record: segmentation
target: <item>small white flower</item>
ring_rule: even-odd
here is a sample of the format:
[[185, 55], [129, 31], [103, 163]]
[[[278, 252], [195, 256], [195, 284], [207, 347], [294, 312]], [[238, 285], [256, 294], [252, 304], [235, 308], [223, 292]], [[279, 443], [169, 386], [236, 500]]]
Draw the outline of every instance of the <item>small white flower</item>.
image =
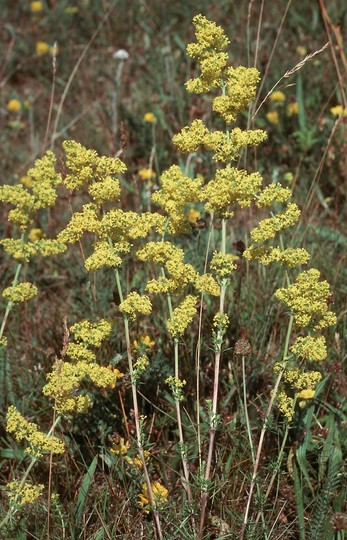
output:
[[113, 57], [114, 59], [124, 61], [128, 59], [129, 57], [129, 53], [124, 49], [119, 49], [113, 53]]

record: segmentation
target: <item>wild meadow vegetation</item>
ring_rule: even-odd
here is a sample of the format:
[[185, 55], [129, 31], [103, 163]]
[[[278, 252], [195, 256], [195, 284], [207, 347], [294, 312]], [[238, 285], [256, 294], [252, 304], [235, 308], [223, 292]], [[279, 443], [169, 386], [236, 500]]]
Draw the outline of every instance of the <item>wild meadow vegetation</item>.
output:
[[212, 2], [203, 1], [44, 0], [2, 4], [1, 57], [1, 187], [2, 227], [0, 361], [1, 444], [0, 539], [141, 539], [342, 540], [347, 538], [346, 471], [347, 432], [346, 319], [347, 68], [346, 47], [347, 10], [344, 1]]

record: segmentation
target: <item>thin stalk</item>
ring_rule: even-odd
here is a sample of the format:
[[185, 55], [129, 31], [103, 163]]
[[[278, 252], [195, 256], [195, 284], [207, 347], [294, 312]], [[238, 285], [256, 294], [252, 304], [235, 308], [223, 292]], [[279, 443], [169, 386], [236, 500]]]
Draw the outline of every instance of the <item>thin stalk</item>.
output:
[[[0, 339], [2, 338], [6, 325], [9, 314], [13, 306], [13, 302], [10, 300], [7, 304], [4, 316], [2, 322], [0, 330]], [[13, 288], [17, 285], [19, 276], [22, 267], [22, 263], [18, 264], [14, 278], [12, 282], [11, 288]]]
[[[244, 355], [242, 355], [242, 367], [243, 389], [243, 406], [247, 431], [251, 453], [252, 458], [253, 468], [255, 465], [255, 451], [252, 436], [248, 413], [247, 396], [246, 380], [245, 359]], [[262, 523], [264, 531], [265, 540], [269, 539], [268, 538], [266, 530], [266, 525], [263, 511], [258, 512], [262, 519]], [[257, 483], [257, 492], [259, 499], [261, 494], [259, 487]]]
[[[179, 438], [180, 451], [184, 475], [185, 481], [183, 485], [186, 491], [189, 502], [192, 502], [192, 495], [190, 485], [188, 460], [187, 460], [184, 449], [184, 438], [181, 413], [180, 400], [174, 397], [176, 409]], [[177, 380], [179, 377], [179, 343], [178, 338], [174, 338], [174, 361], [175, 379]], [[173, 310], [172, 301], [170, 293], [167, 293], [167, 297], [168, 307], [170, 319], [174, 318], [173, 317]], [[161, 270], [163, 276], [165, 277], [165, 272], [163, 268]]]
[[[202, 464], [201, 439], [200, 416], [200, 365], [201, 343], [202, 321], [203, 300], [204, 296], [202, 292], [200, 302], [199, 318], [198, 337], [196, 349], [196, 404], [197, 426], [198, 455], [199, 459], [199, 465], [200, 471]], [[210, 246], [212, 234], [213, 224], [213, 215], [212, 213], [210, 224], [207, 244], [205, 257], [204, 268], [204, 273], [206, 273], [208, 261], [208, 257]]]
[[[135, 425], [137, 445], [143, 468], [150, 504], [152, 508], [154, 521], [159, 540], [163, 539], [160, 520], [159, 513], [156, 507], [155, 501], [149, 475], [141, 439], [141, 432], [139, 408], [138, 404], [136, 379], [134, 377], [132, 356], [131, 347], [129, 327], [129, 321], [127, 317], [123, 315], [125, 333], [127, 354], [131, 384], [134, 412]], [[116, 283], [119, 296], [121, 303], [123, 300], [123, 295], [118, 268], [115, 272]]]
[[[222, 345], [220, 344], [215, 351], [215, 363], [213, 389], [212, 408], [210, 426], [210, 433], [208, 453], [204, 478], [205, 482], [201, 497], [201, 506], [200, 521], [198, 539], [201, 540], [203, 535], [206, 510], [209, 497], [207, 485], [208, 485], [210, 479], [212, 460], [215, 443], [215, 438], [217, 425], [217, 417], [218, 395], [219, 384], [220, 366], [222, 350]], [[219, 312], [224, 314], [226, 288], [227, 286], [225, 281], [222, 280], [220, 292], [220, 301]], [[222, 226], [221, 253], [226, 254], [226, 220], [222, 219]], [[220, 343], [223, 337], [220, 330], [218, 330], [216, 342]]]
[[[287, 423], [285, 432], [277, 460], [275, 467], [263, 500], [264, 504], [265, 504], [272, 489], [274, 482], [279, 471], [283, 459], [284, 451], [287, 440], [289, 433], [289, 423], [288, 425]], [[257, 524], [262, 513], [263, 512], [259, 512], [257, 515], [254, 525], [256, 525]]]
[[282, 367], [277, 377], [274, 388], [265, 416], [256, 454], [256, 458], [253, 470], [252, 476], [246, 508], [244, 519], [241, 531], [240, 540], [244, 539], [245, 534], [248, 522], [248, 518], [253, 494], [254, 489], [256, 482], [260, 464], [260, 460], [265, 436], [267, 429], [268, 421], [273, 408], [274, 403], [282, 377], [286, 366], [290, 338], [294, 319], [292, 314], [291, 316], [288, 325], [282, 360]]

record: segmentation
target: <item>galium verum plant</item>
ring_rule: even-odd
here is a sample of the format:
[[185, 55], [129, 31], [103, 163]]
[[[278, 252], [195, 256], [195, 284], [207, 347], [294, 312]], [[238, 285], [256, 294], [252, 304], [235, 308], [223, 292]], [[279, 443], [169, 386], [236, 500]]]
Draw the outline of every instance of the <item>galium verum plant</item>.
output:
[[[139, 408], [138, 387], [150, 363], [148, 348], [130, 343], [132, 329], [145, 334], [145, 321], [150, 321], [156, 307], [163, 297], [166, 307], [166, 329], [173, 343], [171, 374], [165, 381], [174, 401], [178, 431], [178, 447], [182, 470], [181, 482], [188, 499], [190, 526], [199, 539], [203, 538], [207, 504], [213, 489], [212, 474], [216, 434], [219, 427], [219, 399], [221, 360], [233, 310], [232, 293], [239, 257], [227, 241], [236, 211], [249, 207], [270, 213], [250, 233], [251, 243], [242, 255], [247, 259], [263, 265], [275, 264], [283, 268], [283, 276], [286, 286], [278, 289], [274, 296], [291, 311], [284, 346], [274, 367], [276, 379], [266, 418], [267, 420], [275, 402], [288, 424], [293, 420], [297, 400], [311, 400], [322, 374], [311, 369], [311, 363], [324, 360], [327, 356], [326, 341], [319, 331], [335, 323], [336, 318], [329, 308], [329, 285], [314, 268], [299, 272], [292, 283], [290, 273], [309, 262], [309, 253], [303, 248], [285, 247], [282, 232], [298, 222], [301, 211], [291, 199], [291, 190], [275, 183], [265, 186], [261, 173], [240, 168], [238, 164], [245, 149], [259, 146], [266, 138], [266, 132], [258, 129], [242, 129], [234, 125], [246, 112], [256, 95], [260, 74], [256, 68], [231, 67], [226, 49], [229, 41], [221, 27], [199, 14], [193, 19], [197, 41], [188, 45], [187, 53], [196, 63], [199, 74], [185, 84], [189, 93], [211, 95], [211, 112], [219, 129], [212, 129], [201, 119], [196, 119], [173, 137], [173, 142], [182, 153], [203, 152], [215, 164], [212, 178], [205, 180], [199, 175], [191, 179], [178, 165], [171, 165], [160, 177], [160, 185], [150, 199], [159, 211], [141, 212], [120, 209], [121, 186], [116, 176], [126, 173], [126, 165], [118, 158], [103, 157], [71, 140], [63, 142], [68, 173], [64, 179], [65, 189], [85, 194], [89, 198], [79, 211], [73, 213], [68, 223], [55, 240], [37, 240], [26, 243], [25, 236], [34, 211], [53, 205], [56, 195], [55, 188], [63, 179], [53, 171], [54, 157], [50, 152], [36, 166], [32, 194], [21, 186], [5, 186], [0, 192], [1, 199], [16, 206], [8, 215], [23, 233], [20, 240], [2, 240], [3, 247], [16, 259], [27, 261], [35, 253], [49, 254], [62, 252], [67, 244], [86, 243], [87, 257], [82, 250], [85, 272], [111, 271], [119, 298], [117, 313], [122, 319], [128, 370], [134, 410], [136, 458], [128, 458], [127, 463], [135, 475], [138, 488], [137, 505], [152, 514], [158, 537], [163, 538], [162, 518], [169, 495], [167, 489], [156, 479], [157, 472], [149, 451], [145, 449], [146, 422]], [[91, 320], [84, 318], [69, 327], [74, 339], [69, 341], [64, 356], [54, 364], [42, 393], [51, 398], [56, 411], [63, 420], [90, 409], [94, 402], [82, 387], [86, 378], [99, 388], [114, 389], [123, 375], [115, 366], [100, 366], [96, 360], [96, 353], [115, 328], [115, 321], [108, 319]], [[212, 399], [200, 404], [199, 369], [197, 375], [197, 400], [195, 404], [198, 456], [187, 443], [181, 409], [185, 394], [186, 381], [182, 377], [181, 344], [189, 326], [198, 322], [198, 306], [206, 296], [213, 312], [206, 314], [210, 321], [209, 345], [213, 352], [214, 374]], [[209, 238], [216, 233], [217, 242], [213, 254], [207, 249], [205, 266], [198, 261], [188, 262], [182, 239], [191, 233], [190, 210], [196, 207], [210, 223], [206, 233]], [[139, 291], [128, 291], [124, 270], [130, 258], [134, 258], [150, 278], [143, 282]], [[266, 425], [265, 421], [257, 452], [252, 456], [254, 469], [244, 523], [246, 528], [253, 488], [256, 482]], [[121, 439], [110, 451], [125, 457], [134, 441]], [[209, 424], [206, 439], [202, 445], [200, 410], [205, 407]], [[2, 294], [14, 304], [16, 294], [32, 296], [14, 285]], [[198, 457], [200, 485], [197, 489], [192, 478], [190, 466]], [[18, 439], [12, 420], [19, 413], [9, 408], [7, 429]], [[20, 434], [27, 430], [29, 443], [37, 431], [22, 423]], [[217, 218], [221, 220], [221, 234], [213, 230]], [[200, 354], [201, 339], [197, 339], [197, 358]], [[22, 485], [17, 496], [24, 498]], [[294, 342], [293, 327], [299, 335]]]

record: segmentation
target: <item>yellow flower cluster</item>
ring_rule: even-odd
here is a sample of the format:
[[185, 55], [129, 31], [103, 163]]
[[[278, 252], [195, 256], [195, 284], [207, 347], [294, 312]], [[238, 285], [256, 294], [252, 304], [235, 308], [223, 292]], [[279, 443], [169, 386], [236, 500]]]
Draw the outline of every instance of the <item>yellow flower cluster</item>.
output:
[[24, 483], [16, 481], [13, 481], [7, 484], [8, 494], [9, 501], [17, 506], [21, 507], [29, 504], [33, 504], [42, 494], [44, 487], [42, 484], [34, 485], [28, 483]]
[[289, 116], [289, 117], [297, 115], [299, 112], [299, 106], [298, 102], [294, 101], [296, 102], [292, 102], [287, 105], [287, 116]]
[[198, 93], [205, 92], [222, 84], [222, 72], [227, 63], [228, 54], [220, 52], [229, 44], [229, 39], [225, 36], [224, 31], [213, 22], [200, 14], [194, 17], [193, 21], [197, 43], [192, 43], [187, 46], [187, 52], [189, 56], [198, 60], [200, 71], [200, 76], [195, 79], [187, 80], [186, 87], [189, 92]]
[[254, 146], [258, 145], [265, 140], [267, 136], [265, 132], [261, 130], [242, 130], [239, 128], [232, 129], [228, 135], [221, 131], [209, 131], [202, 121], [198, 119], [193, 121], [191, 125], [183, 128], [180, 133], [176, 134], [172, 139], [175, 145], [183, 152], [190, 152], [197, 151], [201, 145], [207, 150], [213, 150], [213, 160], [226, 163], [238, 159], [242, 149], [248, 146]]
[[281, 91], [274, 91], [270, 96], [270, 101], [275, 102], [279, 102], [281, 103], [285, 101], [286, 99], [286, 98], [285, 94]]
[[144, 354], [143, 354], [137, 358], [135, 364], [134, 362], [133, 375], [133, 382], [137, 382], [142, 374], [145, 372], [148, 366], [149, 362], [148, 357]]
[[214, 179], [209, 182], [202, 190], [201, 195], [202, 200], [207, 200], [205, 207], [208, 212], [215, 212], [223, 218], [231, 217], [234, 213], [230, 210], [230, 206], [238, 204], [242, 208], [248, 206], [255, 198], [255, 194], [258, 190], [262, 182], [262, 176], [257, 172], [249, 174], [246, 171], [235, 168], [228, 165], [226, 168], [217, 170]]
[[138, 338], [138, 340], [134, 340], [133, 345], [134, 350], [137, 351], [146, 351], [152, 349], [155, 345], [155, 341], [153, 341], [149, 335], [145, 334], [141, 334]]
[[225, 95], [215, 97], [213, 101], [213, 110], [221, 115], [227, 124], [233, 123], [239, 114], [248, 108], [251, 101], [255, 98], [257, 85], [260, 79], [260, 72], [255, 68], [247, 68], [242, 66], [237, 68], [229, 67], [226, 71], [226, 80], [227, 94]]
[[143, 120], [148, 123], [154, 123], [156, 122], [156, 118], [154, 114], [151, 112], [146, 112], [143, 117]]
[[277, 407], [279, 410], [281, 412], [288, 422], [291, 422], [293, 418], [295, 410], [294, 407], [294, 399], [287, 395], [287, 393], [283, 390], [277, 394], [276, 399], [276, 403]]
[[220, 287], [214, 278], [211, 274], [205, 273], [207, 274], [199, 275], [197, 273], [195, 280], [194, 285], [197, 290], [202, 293], [206, 293], [216, 297], [220, 295]]
[[111, 367], [113, 366], [104, 367], [95, 363], [95, 353], [88, 348], [89, 346], [100, 347], [101, 343], [109, 336], [112, 330], [112, 322], [105, 320], [101, 320], [96, 323], [92, 323], [88, 320], [84, 320], [79, 323], [74, 324], [70, 329], [74, 336], [77, 343], [69, 343], [67, 350], [67, 354], [73, 361], [73, 363], [67, 362], [60, 360], [56, 362], [51, 373], [47, 377], [47, 383], [43, 390], [44, 395], [51, 397], [54, 401], [54, 408], [61, 414], [71, 414], [84, 412], [93, 405], [89, 395], [79, 395], [78, 393], [82, 384], [85, 379], [90, 379], [98, 388], [114, 388], [118, 380], [123, 376], [118, 369]]
[[183, 335], [185, 331], [188, 326], [193, 320], [197, 312], [196, 306], [198, 299], [198, 297], [191, 295], [187, 295], [184, 299], [179, 306], [174, 309], [172, 318], [167, 323], [167, 327], [169, 331], [173, 337], [177, 337]]
[[341, 105], [337, 105], [331, 108], [330, 109], [330, 113], [334, 116], [341, 116], [346, 117], [347, 115], [347, 108], [343, 108]]
[[110, 448], [110, 452], [117, 455], [126, 455], [127, 452], [130, 446], [128, 441], [125, 442], [124, 438], [120, 437], [118, 441], [116, 439], [113, 443], [112, 447]]
[[172, 245], [168, 242], [149, 242], [145, 247], [137, 251], [137, 256], [140, 260], [153, 262], [161, 264], [167, 270], [169, 277], [162, 276], [158, 279], [150, 280], [147, 284], [146, 291], [157, 294], [171, 292], [181, 292], [188, 283], [194, 283], [196, 279], [197, 273], [192, 264], [184, 264], [184, 254], [183, 250]]
[[155, 178], [156, 176], [156, 175], [155, 171], [151, 168], [144, 168], [146, 167], [139, 169], [138, 174], [139, 176], [142, 181], [149, 181]]
[[167, 378], [165, 382], [167, 383], [170, 388], [174, 398], [177, 401], [182, 401], [184, 398], [183, 390], [185, 385], [186, 385], [186, 381], [184, 380], [179, 379], [178, 377], [171, 376]]
[[36, 161], [33, 168], [28, 171], [28, 175], [32, 182], [31, 192], [21, 184], [12, 186], [6, 185], [0, 187], [0, 200], [12, 204], [15, 208], [9, 212], [8, 219], [17, 225], [21, 230], [25, 231], [28, 226], [33, 220], [35, 213], [42, 208], [47, 208], [54, 205], [57, 197], [56, 188], [61, 182], [61, 175], [55, 172], [55, 167], [56, 159], [53, 153], [48, 151], [43, 158]]
[[[295, 282], [286, 289], [282, 288], [276, 291], [275, 295], [280, 301], [290, 308], [295, 322], [302, 327], [308, 327], [313, 330], [313, 335], [303, 336], [298, 337], [295, 343], [290, 348], [291, 353], [300, 360], [315, 361], [321, 361], [327, 358], [326, 342], [324, 337], [316, 335], [317, 331], [336, 323], [336, 317], [329, 309], [328, 299], [330, 294], [329, 285], [326, 281], [319, 281], [320, 275], [319, 271], [315, 269], [298, 274]], [[315, 389], [322, 377], [320, 373], [315, 371], [305, 372], [297, 368], [288, 368], [284, 371], [281, 386], [284, 387], [276, 399], [279, 408], [290, 422], [294, 413], [294, 401], [291, 414], [285, 396], [293, 390], [296, 394], [298, 399], [308, 400], [314, 397]], [[274, 367], [277, 373], [282, 369], [280, 363]], [[300, 402], [301, 406], [306, 404]], [[293, 399], [288, 396], [288, 400]]]
[[234, 261], [238, 260], [238, 257], [234, 255], [215, 251], [211, 260], [210, 265], [211, 270], [214, 270], [216, 274], [218, 279], [220, 280], [224, 278], [228, 278], [231, 276], [233, 269], [234, 271], [237, 267]]
[[120, 188], [118, 180], [114, 179], [113, 175], [124, 172], [126, 168], [122, 161], [116, 158], [99, 157], [95, 151], [86, 149], [81, 145], [73, 141], [65, 141], [66, 161], [71, 173], [65, 179], [64, 184], [70, 189], [77, 189], [87, 185], [87, 190], [95, 202], [83, 205], [81, 212], [76, 212], [64, 230], [59, 233], [58, 240], [64, 243], [73, 243], [80, 240], [85, 232], [95, 233], [96, 239], [93, 246], [93, 252], [85, 261], [85, 269], [93, 272], [103, 267], [118, 267], [122, 261], [120, 254], [129, 252], [131, 247], [131, 240], [146, 237], [150, 229], [155, 227], [157, 231], [162, 231], [164, 226], [165, 218], [156, 213], [137, 214], [136, 212], [124, 212], [123, 210], [114, 208], [105, 213], [102, 208], [103, 202], [118, 200], [120, 195]]
[[123, 376], [118, 369], [111, 367], [113, 366], [105, 367], [85, 360], [83, 361], [78, 361], [72, 364], [61, 361], [56, 362], [51, 373], [47, 377], [48, 382], [43, 389], [44, 395], [51, 397], [54, 402], [54, 407], [58, 413], [67, 415], [71, 414], [84, 412], [92, 406], [92, 401], [88, 395], [76, 395], [84, 379], [90, 379], [98, 388], [107, 388], [111, 389], [115, 387], [118, 380]]
[[7, 288], [2, 291], [2, 296], [6, 299], [14, 304], [24, 302], [31, 299], [38, 294], [38, 290], [36, 286], [28, 282], [24, 282]]
[[4, 250], [16, 260], [29, 261], [30, 257], [40, 254], [41, 256], [46, 257], [62, 253], [66, 250], [65, 244], [54, 239], [41, 239], [35, 240], [32, 235], [27, 237], [30, 241], [26, 242], [21, 239], [17, 239], [7, 238], [0, 241], [0, 243], [4, 248]]
[[153, 194], [151, 198], [153, 202], [159, 206], [167, 213], [169, 220], [169, 225], [168, 230], [173, 233], [182, 233], [190, 230], [189, 224], [185, 215], [185, 211], [186, 205], [198, 202], [200, 191], [202, 186], [202, 182], [201, 178], [191, 179], [183, 174], [179, 166], [173, 165], [166, 171], [162, 175], [160, 179], [160, 184], [161, 188]]
[[136, 292], [130, 292], [127, 297], [119, 306], [120, 311], [128, 318], [132, 321], [136, 319], [138, 315], [147, 315], [151, 313], [152, 309], [152, 305], [149, 297], [145, 295], [141, 295]]
[[327, 301], [330, 294], [328, 281], [319, 281], [320, 273], [315, 268], [301, 273], [297, 277], [295, 283], [291, 285], [286, 289], [282, 288], [277, 290], [275, 294], [279, 301], [288, 306], [292, 311], [296, 324], [302, 327], [312, 326], [314, 331], [336, 324], [336, 317], [334, 313], [330, 311]]
[[6, 107], [9, 112], [12, 112], [17, 113], [21, 110], [22, 106], [20, 101], [17, 99], [12, 99], [7, 103]]
[[102, 319], [97, 322], [93, 323], [87, 320], [84, 320], [71, 326], [70, 330], [74, 335], [75, 340], [78, 342], [82, 342], [87, 345], [91, 345], [96, 347], [100, 347], [101, 343], [111, 334], [112, 330], [112, 322], [104, 319]]
[[81, 189], [84, 185], [88, 184], [88, 190], [93, 199], [99, 204], [106, 201], [113, 200], [118, 200], [120, 195], [120, 188], [118, 180], [114, 179], [113, 176], [122, 173], [126, 172], [126, 166], [119, 158], [99, 157], [96, 151], [87, 149], [80, 144], [72, 140], [64, 141], [63, 145], [66, 155], [66, 164], [70, 171], [64, 180], [65, 186], [71, 190]]
[[64, 443], [54, 436], [49, 436], [39, 431], [38, 427], [35, 423], [29, 422], [23, 418], [23, 417], [14, 406], [10, 406], [7, 412], [7, 423], [6, 428], [7, 432], [13, 434], [16, 440], [19, 441], [26, 439], [30, 446], [25, 449], [26, 453], [34, 457], [41, 457], [45, 453], [51, 453], [60, 454], [64, 452]]
[[[288, 394], [293, 393], [299, 399], [307, 400], [313, 398], [315, 393], [315, 388], [322, 378], [321, 373], [314, 371], [308, 372], [304, 372], [297, 368], [286, 368], [284, 371], [281, 383], [281, 389], [276, 398], [276, 403], [278, 408], [285, 417], [288, 422], [291, 422], [293, 418], [295, 410], [294, 406], [296, 401]], [[274, 367], [274, 372], [279, 373], [282, 369], [282, 365], [277, 363]]]
[[295, 224], [298, 220], [300, 216], [300, 211], [298, 207], [295, 203], [289, 203], [285, 211], [282, 213], [273, 217], [262, 220], [257, 227], [252, 230], [251, 235], [252, 240], [257, 243], [260, 243], [275, 237], [276, 233], [280, 231], [285, 228], [289, 227]]
[[[153, 494], [154, 502], [157, 508], [162, 506], [168, 499], [168, 490], [158, 481], [154, 481], [156, 482], [151, 483], [151, 486]], [[138, 503], [143, 509], [145, 513], [149, 513], [150, 509], [149, 505], [150, 503], [147, 485], [144, 483], [142, 486], [141, 492], [138, 495]]]
[[294, 345], [290, 349], [292, 353], [296, 356], [305, 360], [314, 361], [321, 361], [327, 359], [327, 354], [326, 341], [323, 336], [307, 336], [305, 337], [298, 337]]
[[30, 2], [30, 8], [31, 12], [37, 14], [35, 13], [40, 13], [43, 9], [43, 5], [41, 1], [37, 0]]
[[251, 246], [244, 252], [244, 256], [249, 259], [259, 260], [263, 265], [267, 265], [273, 262], [278, 262], [285, 267], [293, 268], [301, 264], [305, 264], [309, 261], [310, 257], [309, 253], [303, 248], [287, 248], [282, 251], [279, 247], [265, 246]]

